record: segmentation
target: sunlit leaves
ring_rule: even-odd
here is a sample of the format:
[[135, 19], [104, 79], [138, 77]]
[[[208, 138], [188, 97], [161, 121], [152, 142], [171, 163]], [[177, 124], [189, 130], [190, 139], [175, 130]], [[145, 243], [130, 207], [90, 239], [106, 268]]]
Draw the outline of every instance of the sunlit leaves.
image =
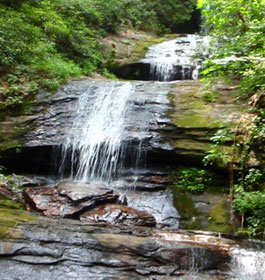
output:
[[264, 66], [265, 42], [264, 32], [265, 28], [265, 1], [261, 0], [245, 1], [247, 0], [204, 0], [203, 13], [206, 20], [206, 25], [211, 26], [211, 34], [217, 48], [213, 54], [213, 58], [223, 59], [224, 62], [227, 59], [226, 63], [219, 63], [215, 59], [203, 72], [208, 78], [228, 75], [237, 75], [242, 81], [240, 86], [242, 94], [250, 94], [264, 90], [264, 74], [265, 70]]
[[204, 2], [204, 0], [198, 0], [197, 3], [197, 9], [199, 9], [203, 8]]

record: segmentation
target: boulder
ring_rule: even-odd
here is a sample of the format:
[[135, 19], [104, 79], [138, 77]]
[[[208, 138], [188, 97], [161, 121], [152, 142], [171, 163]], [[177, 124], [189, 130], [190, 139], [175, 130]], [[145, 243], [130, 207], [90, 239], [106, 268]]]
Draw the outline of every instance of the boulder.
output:
[[91, 183], [93, 184], [78, 182], [62, 182], [58, 184], [56, 188], [58, 192], [61, 196], [65, 196], [75, 203], [78, 203], [84, 201], [88, 201], [88, 200], [97, 198], [98, 199], [106, 197], [109, 195], [113, 195], [113, 191], [109, 189], [108, 190], [104, 184], [97, 184]]
[[80, 221], [93, 222], [101, 222], [111, 224], [122, 224], [130, 226], [131, 225], [144, 226], [151, 227], [156, 225], [156, 221], [154, 217], [146, 212], [137, 210], [123, 205], [109, 204], [99, 206], [91, 211], [87, 212], [80, 216]]
[[32, 208], [42, 212], [48, 216], [58, 216], [68, 218], [78, 218], [81, 214], [90, 209], [94, 208], [99, 205], [105, 203], [115, 202], [119, 198], [119, 194], [113, 191], [108, 189], [101, 185], [95, 184], [87, 184], [72, 182], [62, 182], [57, 185], [57, 187], [27, 187], [24, 192], [25, 198], [27, 202]]
[[147, 212], [155, 217], [157, 224], [157, 228], [175, 228], [173, 229], [179, 228], [179, 224], [180, 216], [176, 209], [173, 205], [173, 194], [168, 190], [163, 191], [151, 192], [130, 191], [126, 191], [127, 201], [128, 199], [128, 205], [138, 210]]
[[24, 193], [25, 199], [28, 204], [34, 209], [42, 212], [48, 216], [54, 216], [67, 217], [71, 218], [77, 216], [83, 208], [82, 206], [71, 206], [71, 202], [68, 198], [60, 196], [56, 188], [50, 187], [26, 187]]

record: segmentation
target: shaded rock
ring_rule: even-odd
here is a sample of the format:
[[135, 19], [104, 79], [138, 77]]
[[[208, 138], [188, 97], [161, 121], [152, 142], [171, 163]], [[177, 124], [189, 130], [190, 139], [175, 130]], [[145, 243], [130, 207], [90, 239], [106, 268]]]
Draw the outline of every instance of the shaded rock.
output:
[[141, 178], [141, 181], [145, 181], [156, 184], [164, 184], [166, 185], [170, 183], [170, 179], [168, 177], [162, 176], [152, 176], [148, 177], [145, 177]]
[[111, 204], [107, 204], [98, 207], [95, 209], [80, 216], [80, 221], [93, 222], [102, 222], [110, 224], [119, 224], [130, 225], [145, 226], [150, 227], [155, 226], [156, 222], [154, 217], [146, 212], [137, 210], [126, 206], [120, 205]]
[[53, 181], [46, 177], [37, 176], [33, 176], [27, 177], [29, 176], [23, 176], [23, 179], [25, 183], [24, 187], [25, 186], [40, 186], [49, 185], [53, 185]]
[[14, 201], [18, 201], [20, 200], [18, 194], [15, 192], [4, 183], [0, 182], [0, 199], [8, 199]]
[[116, 180], [118, 181], [114, 181], [111, 185], [113, 188], [122, 190], [126, 190], [145, 191], [158, 191], [163, 190], [167, 187], [165, 185], [157, 184], [152, 184], [145, 182], [137, 181], [133, 182], [129, 182], [125, 180]]

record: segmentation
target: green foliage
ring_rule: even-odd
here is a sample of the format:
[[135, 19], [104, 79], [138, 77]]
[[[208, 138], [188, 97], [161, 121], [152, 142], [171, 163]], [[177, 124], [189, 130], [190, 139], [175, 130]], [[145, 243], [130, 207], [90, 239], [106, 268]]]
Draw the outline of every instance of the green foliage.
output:
[[208, 171], [204, 169], [192, 168], [180, 168], [178, 171], [178, 175], [176, 181], [176, 185], [180, 188], [186, 191], [188, 191], [194, 193], [202, 193], [205, 189], [207, 187], [212, 183], [212, 174]]
[[242, 222], [242, 227], [245, 226], [249, 230], [250, 234], [254, 236], [258, 236], [262, 237], [265, 227], [265, 192], [264, 194], [265, 186], [265, 174], [264, 170], [254, 168], [250, 168], [246, 174], [242, 173], [242, 177], [238, 181], [238, 183], [234, 186], [236, 197], [234, 201], [234, 208], [237, 213], [241, 216]]
[[205, 166], [210, 165], [217, 164], [220, 166], [225, 166], [226, 168], [227, 164], [231, 161], [231, 151], [230, 149], [226, 149], [223, 145], [230, 142], [233, 138], [233, 131], [229, 128], [224, 128], [217, 130], [217, 131], [214, 136], [209, 139], [213, 142], [213, 144], [208, 152], [207, 150], [207, 155], [203, 158], [203, 162]]
[[2, 172], [6, 169], [2, 166], [0, 166], [0, 186], [4, 186], [20, 195], [21, 197], [22, 193], [22, 188], [25, 184], [24, 178], [25, 177], [14, 174], [8, 175], [4, 175]]
[[176, 1], [169, 0], [165, 1], [159, 0], [154, 1], [132, 0], [49, 0], [36, 1], [28, 0], [2, 0], [0, 4], [0, 58], [0, 108], [17, 106], [32, 99], [38, 88], [42, 87], [53, 92], [71, 77], [77, 77], [81, 75], [91, 75], [96, 72], [102, 73], [113, 78], [110, 73], [105, 72], [108, 67], [104, 63], [111, 63], [103, 58], [99, 37], [112, 33], [116, 33], [121, 26], [127, 26], [131, 28], [160, 31], [170, 27], [169, 23], [180, 23], [189, 18], [195, 1], [189, 0], [184, 3], [180, 0]]
[[258, 236], [262, 237], [265, 227], [265, 194], [259, 191], [247, 192], [241, 190], [239, 193], [239, 197], [234, 200], [234, 207], [236, 211], [238, 211], [241, 216], [246, 218], [245, 224], [244, 224], [253, 236]]
[[163, 0], [165, 1], [157, 0], [147, 0], [145, 1], [148, 12], [149, 11], [151, 11], [155, 12], [155, 18], [156, 16], [158, 26], [160, 26], [161, 30], [172, 30], [177, 25], [184, 22], [185, 21], [190, 19], [192, 11], [194, 10], [196, 3], [196, 1], [192, 0], [181, 1], [171, 0]]
[[211, 92], [212, 91], [207, 91], [209, 92], [205, 92], [203, 95], [204, 100], [207, 102], [214, 102], [219, 95], [219, 94]]
[[248, 1], [244, 0], [205, 0], [197, 2], [198, 8], [203, 8], [202, 12], [205, 18], [205, 24], [211, 29], [210, 33], [215, 47], [213, 55], [206, 65], [206, 69], [203, 72], [206, 78], [229, 76], [237, 76], [241, 81], [239, 88], [242, 95], [250, 96], [252, 94], [258, 92], [264, 92], [265, 86], [264, 76], [265, 72], [265, 42], [264, 31], [265, 25], [264, 21], [265, 13], [265, 0], [259, 0]]
[[[242, 227], [246, 227], [251, 235], [261, 236], [265, 226], [265, 202], [264, 171], [260, 169], [248, 169], [248, 164], [251, 154], [262, 160], [264, 156], [265, 132], [264, 111], [265, 69], [265, 41], [264, 32], [265, 24], [264, 20], [265, 16], [265, 0], [255, 0], [251, 1], [243, 0], [201, 0], [197, 2], [197, 7], [202, 9], [206, 25], [210, 31], [213, 49], [211, 57], [206, 63], [205, 68], [203, 72], [204, 80], [214, 82], [219, 79], [234, 80], [239, 80], [238, 95], [242, 100], [247, 100], [250, 112], [256, 115], [253, 123], [246, 126], [239, 124], [238, 130], [233, 147], [232, 156], [227, 158], [227, 163], [232, 163], [229, 167], [234, 166], [236, 156], [240, 164], [240, 168], [242, 175], [236, 182], [235, 189], [236, 197], [234, 201], [234, 207], [236, 212], [241, 218]], [[219, 134], [212, 138], [215, 143], [213, 148], [205, 158], [204, 162], [210, 162], [224, 158], [219, 148], [218, 143], [222, 144], [226, 137]], [[230, 178], [231, 182], [235, 181]]]

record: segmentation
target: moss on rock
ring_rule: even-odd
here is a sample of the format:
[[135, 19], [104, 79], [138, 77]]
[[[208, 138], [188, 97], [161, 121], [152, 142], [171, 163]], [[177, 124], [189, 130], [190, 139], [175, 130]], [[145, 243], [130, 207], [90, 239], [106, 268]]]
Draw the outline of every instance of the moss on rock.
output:
[[[232, 119], [236, 119], [240, 114], [240, 106], [234, 103], [233, 99], [226, 97], [225, 101], [221, 93], [216, 98], [213, 102], [207, 102], [204, 97], [204, 84], [198, 81], [185, 81], [176, 82], [172, 86], [169, 96], [171, 107], [167, 114], [168, 118], [170, 118], [172, 123], [176, 128], [176, 133], [170, 144], [183, 156], [191, 156], [192, 154], [201, 160], [210, 150], [214, 149], [211, 139], [220, 128], [229, 127]], [[228, 158], [232, 150], [231, 139], [227, 139], [224, 143], [217, 148]], [[227, 168], [226, 163], [221, 161], [219, 162], [215, 161], [215, 166], [222, 169]]]
[[115, 74], [119, 74], [119, 69], [124, 66], [129, 65], [138, 61], [144, 56], [148, 49], [152, 45], [157, 44], [170, 39], [179, 36], [176, 34], [169, 34], [162, 37], [158, 37], [157, 35], [149, 33], [131, 30], [123, 30], [117, 35], [110, 35], [105, 38], [101, 39], [103, 54], [105, 61], [105, 67], [111, 72]]
[[27, 223], [36, 221], [37, 218], [31, 214], [26, 211], [21, 203], [17, 203], [10, 200], [6, 200], [0, 199], [0, 239], [8, 238], [12, 237], [12, 228], [16, 227], [19, 223]]
[[226, 233], [232, 233], [232, 227], [230, 223], [230, 216], [228, 211], [229, 207], [229, 206], [226, 200], [223, 198], [220, 202], [209, 211], [209, 217], [210, 223], [207, 229], [211, 231], [221, 232]]

